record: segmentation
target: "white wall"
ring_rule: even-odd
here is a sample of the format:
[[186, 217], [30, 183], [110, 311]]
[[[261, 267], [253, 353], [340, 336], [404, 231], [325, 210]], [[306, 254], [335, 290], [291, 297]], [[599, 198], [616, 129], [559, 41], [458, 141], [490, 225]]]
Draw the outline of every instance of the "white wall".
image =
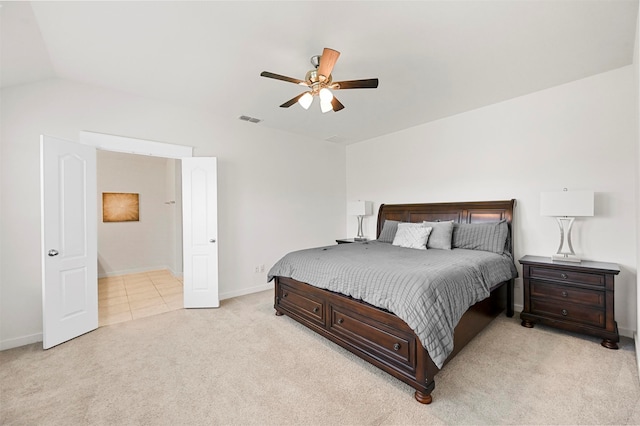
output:
[[314, 141], [238, 120], [236, 115], [216, 118], [207, 112], [144, 99], [92, 86], [55, 79], [33, 84], [4, 89], [0, 94], [1, 120], [1, 222], [0, 295], [0, 350], [40, 340], [42, 329], [41, 300], [39, 163], [39, 134], [46, 134], [77, 142], [80, 130], [193, 146], [195, 156], [217, 156], [218, 164], [220, 296], [224, 298], [269, 288], [266, 284], [266, 273], [254, 274], [255, 266], [263, 264], [268, 268], [286, 252], [296, 249], [334, 243], [335, 238], [343, 236], [345, 228], [345, 147], [327, 142]]
[[[634, 48], [634, 52], [633, 69], [635, 88], [634, 92], [636, 97], [635, 102], [635, 116], [637, 157], [636, 172], [637, 197], [636, 202], [636, 235], [637, 261], [640, 265], [640, 12], [639, 10], [636, 21], [636, 34]], [[640, 313], [636, 307], [636, 332], [634, 336], [636, 347], [636, 355], [638, 366], [640, 372]], [[637, 296], [637, 302], [636, 306], [640, 307], [640, 291], [636, 290]], [[638, 276], [636, 289], [640, 286], [640, 276]]]
[[[180, 205], [164, 203], [175, 200], [175, 165], [176, 160], [156, 157], [127, 154], [97, 150], [97, 184], [99, 205], [97, 222], [98, 240], [98, 273], [99, 277], [159, 269], [170, 269], [174, 274], [182, 272], [174, 269], [176, 264], [174, 257], [176, 252], [175, 230], [178, 226], [175, 219], [175, 211], [180, 209]], [[139, 193], [139, 221], [131, 222], [102, 222], [102, 194], [106, 192]]]
[[[383, 203], [432, 202], [517, 199], [514, 223], [516, 259], [526, 255], [550, 255], [558, 249], [559, 233], [555, 219], [539, 216], [539, 192], [567, 188], [575, 190], [590, 189], [596, 192], [595, 218], [578, 219], [572, 235], [576, 252], [584, 258], [618, 263], [622, 270], [616, 281], [615, 315], [621, 332], [629, 336], [636, 327], [636, 257], [637, 134], [634, 115], [633, 68], [629, 66], [609, 72], [353, 145], [347, 146], [347, 198], [371, 200], [378, 206]], [[375, 238], [375, 221], [372, 216], [367, 222], [368, 235]], [[348, 235], [355, 235], [356, 221], [349, 219], [347, 223]], [[516, 303], [522, 305], [522, 292], [517, 290]]]

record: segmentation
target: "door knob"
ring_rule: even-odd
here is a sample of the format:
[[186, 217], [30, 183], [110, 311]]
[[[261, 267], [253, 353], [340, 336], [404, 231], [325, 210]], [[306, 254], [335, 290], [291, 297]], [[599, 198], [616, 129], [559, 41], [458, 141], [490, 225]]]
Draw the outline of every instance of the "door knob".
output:
[[210, 243], [215, 243], [216, 241], [216, 239], [210, 239]]
[[60, 253], [57, 250], [53, 249], [52, 249], [48, 251], [48, 256], [53, 257], [58, 255]]

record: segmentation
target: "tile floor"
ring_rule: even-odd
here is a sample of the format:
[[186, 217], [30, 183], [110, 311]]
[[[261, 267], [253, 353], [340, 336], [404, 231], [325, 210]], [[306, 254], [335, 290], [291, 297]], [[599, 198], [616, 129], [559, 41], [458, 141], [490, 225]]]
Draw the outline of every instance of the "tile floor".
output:
[[181, 278], [175, 278], [167, 269], [147, 272], [102, 278], [98, 279], [98, 290], [99, 326], [103, 326], [145, 317], [183, 308], [183, 284]]

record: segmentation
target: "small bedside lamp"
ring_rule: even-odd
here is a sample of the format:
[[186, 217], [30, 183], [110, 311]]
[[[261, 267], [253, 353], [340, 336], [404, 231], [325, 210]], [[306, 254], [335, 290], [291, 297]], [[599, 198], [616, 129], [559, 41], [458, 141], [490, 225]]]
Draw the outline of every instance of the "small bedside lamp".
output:
[[357, 237], [354, 238], [355, 241], [362, 241], [366, 240], [363, 234], [362, 225], [362, 221], [364, 216], [373, 215], [373, 203], [369, 201], [359, 201], [348, 202], [348, 215], [354, 215], [358, 217], [358, 232]]
[[560, 245], [556, 254], [552, 256], [552, 260], [575, 262], [581, 262], [574, 252], [571, 241], [571, 229], [576, 216], [594, 216], [594, 191], [569, 191], [565, 188], [562, 192], [545, 192], [541, 193], [540, 204], [540, 214], [544, 216], [551, 216], [556, 217], [560, 228]]

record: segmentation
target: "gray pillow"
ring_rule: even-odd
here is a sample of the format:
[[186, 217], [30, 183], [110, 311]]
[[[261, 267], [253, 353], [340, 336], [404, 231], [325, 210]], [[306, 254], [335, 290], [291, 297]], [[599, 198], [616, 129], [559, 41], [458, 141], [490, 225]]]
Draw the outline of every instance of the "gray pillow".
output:
[[397, 232], [391, 245], [407, 248], [425, 250], [427, 249], [426, 245], [432, 228], [428, 227], [421, 223], [400, 223], [397, 227]]
[[506, 242], [508, 234], [508, 226], [505, 219], [498, 222], [484, 223], [460, 224], [454, 223], [452, 243], [453, 248], [459, 248], [488, 251], [500, 254], [504, 252]]
[[422, 223], [429, 227], [433, 227], [427, 243], [427, 249], [441, 249], [450, 250], [452, 247], [453, 221], [433, 222], [425, 221]]
[[385, 220], [384, 225], [383, 223], [383, 228], [377, 240], [378, 242], [392, 243], [396, 234], [399, 221], [391, 220]]

